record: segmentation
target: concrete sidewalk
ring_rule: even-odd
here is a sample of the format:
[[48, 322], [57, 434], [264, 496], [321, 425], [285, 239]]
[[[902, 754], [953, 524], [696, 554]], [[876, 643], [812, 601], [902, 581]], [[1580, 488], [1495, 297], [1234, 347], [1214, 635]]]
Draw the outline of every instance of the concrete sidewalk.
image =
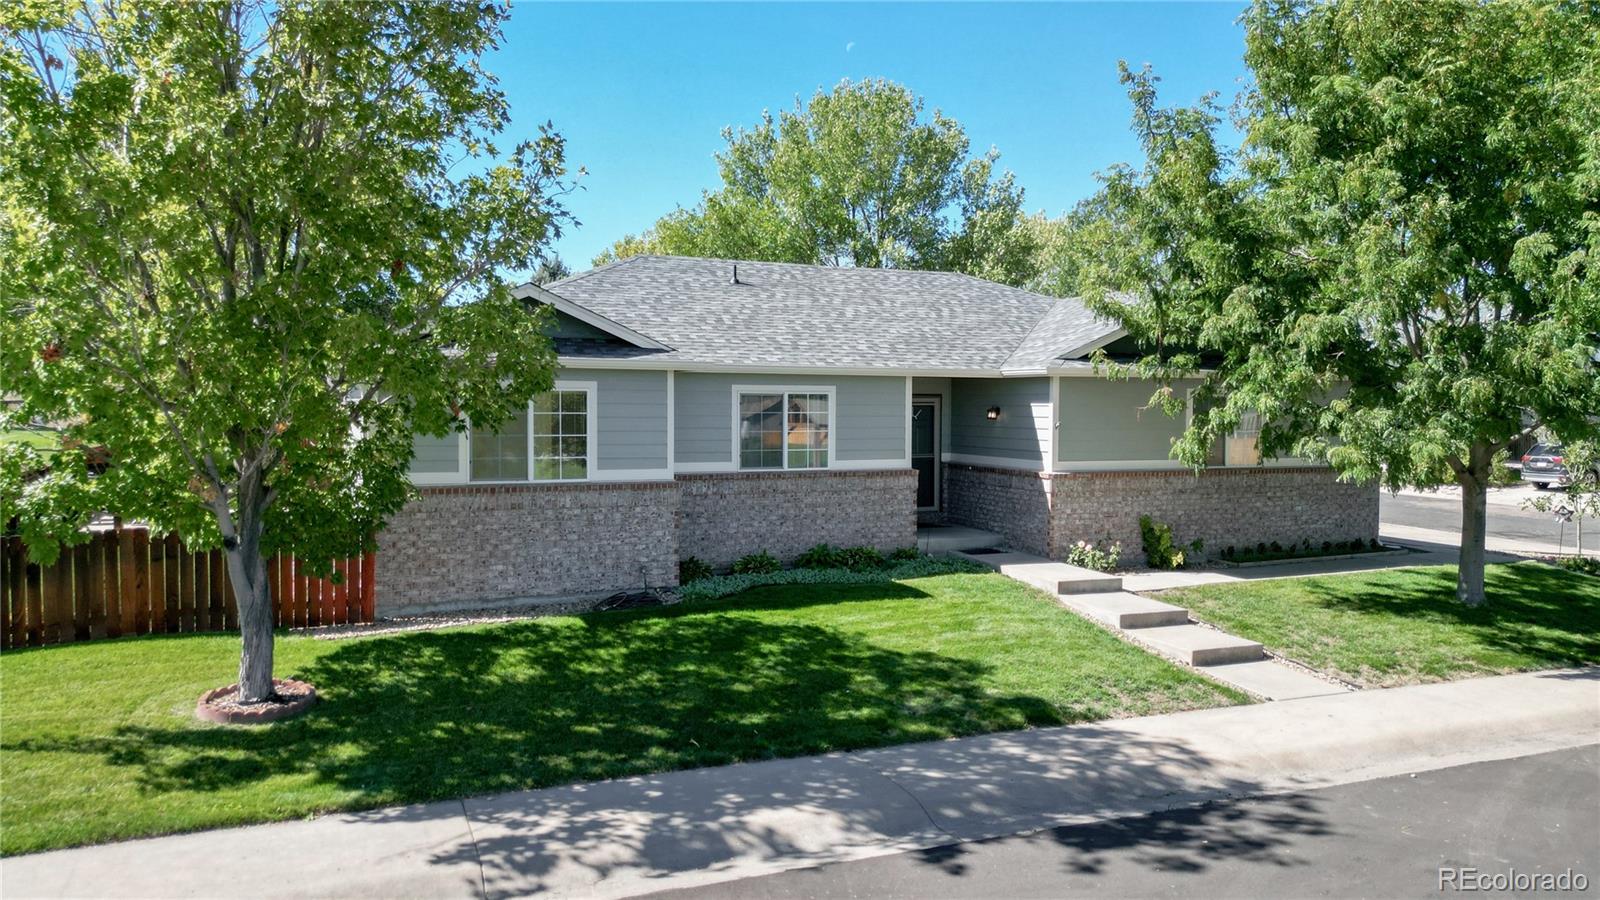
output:
[[713, 883], [814, 865], [1174, 808], [1212, 799], [1306, 789], [1600, 743], [1600, 669], [1545, 672], [1002, 734], [810, 758], [765, 762], [114, 844], [12, 858], [0, 863], [0, 888], [6, 897], [489, 896], [616, 897]]

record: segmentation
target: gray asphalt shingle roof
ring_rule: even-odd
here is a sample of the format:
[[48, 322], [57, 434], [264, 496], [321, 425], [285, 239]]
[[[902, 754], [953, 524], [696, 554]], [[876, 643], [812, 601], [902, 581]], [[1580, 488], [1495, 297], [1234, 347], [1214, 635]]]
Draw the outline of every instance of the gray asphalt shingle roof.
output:
[[[872, 269], [639, 255], [544, 286], [547, 291], [672, 348], [643, 354], [684, 364], [745, 365], [804, 368], [998, 370], [1037, 367], [1117, 330], [1115, 325], [1095, 317], [1077, 299], [1055, 299], [956, 273], [887, 269]], [[576, 346], [560, 348], [574, 355], [585, 355]], [[735, 265], [740, 283], [731, 282]]]

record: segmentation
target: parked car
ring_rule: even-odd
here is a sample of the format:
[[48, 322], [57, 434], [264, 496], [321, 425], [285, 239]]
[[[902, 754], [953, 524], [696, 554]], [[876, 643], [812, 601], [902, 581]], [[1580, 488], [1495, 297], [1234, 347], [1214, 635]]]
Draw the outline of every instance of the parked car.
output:
[[[1566, 485], [1573, 481], [1572, 474], [1566, 464], [1563, 448], [1560, 444], [1548, 444], [1540, 443], [1531, 448], [1522, 458], [1522, 480], [1532, 482], [1537, 490], [1547, 490], [1551, 484]], [[1591, 473], [1591, 477], [1600, 473]]]

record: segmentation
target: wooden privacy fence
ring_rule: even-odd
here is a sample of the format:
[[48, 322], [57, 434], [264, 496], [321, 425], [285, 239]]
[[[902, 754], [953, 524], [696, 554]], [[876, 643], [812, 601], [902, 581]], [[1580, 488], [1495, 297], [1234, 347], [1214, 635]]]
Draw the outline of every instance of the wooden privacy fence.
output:
[[[238, 618], [223, 550], [190, 552], [175, 535], [152, 537], [146, 529], [129, 527], [94, 533], [88, 543], [64, 549], [56, 564], [42, 566], [28, 562], [20, 537], [0, 538], [0, 583], [4, 604], [0, 649], [145, 634], [209, 632], [237, 630]], [[268, 581], [278, 627], [301, 627], [373, 621], [375, 614], [375, 556], [371, 553], [334, 562], [340, 581], [310, 576], [296, 557], [279, 555], [268, 558]]]

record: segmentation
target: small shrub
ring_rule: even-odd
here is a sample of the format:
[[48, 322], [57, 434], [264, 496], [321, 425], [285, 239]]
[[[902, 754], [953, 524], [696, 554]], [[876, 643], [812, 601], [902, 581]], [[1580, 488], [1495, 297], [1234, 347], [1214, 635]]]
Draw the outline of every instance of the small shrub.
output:
[[1562, 568], [1572, 572], [1593, 576], [1600, 576], [1600, 558], [1588, 557], [1562, 557], [1557, 560], [1557, 564]]
[[843, 567], [841, 550], [825, 543], [814, 546], [803, 553], [795, 560], [794, 567], [816, 569], [839, 568]]
[[711, 566], [699, 558], [691, 556], [681, 560], [679, 564], [679, 585], [685, 585], [713, 576], [713, 571]]
[[1520, 482], [1521, 476], [1519, 471], [1511, 468], [1507, 463], [1509, 456], [1508, 451], [1502, 450], [1495, 454], [1492, 460], [1489, 476], [1489, 485], [1496, 487], [1506, 487]]
[[1229, 544], [1222, 552], [1222, 559], [1232, 560], [1236, 554], [1236, 548]]
[[1280, 543], [1276, 541], [1271, 541], [1268, 548], [1271, 553], [1276, 554], [1282, 553], [1283, 549]]
[[1265, 556], [1268, 550], [1267, 545], [1263, 542], [1259, 542], [1256, 546], [1256, 552], [1257, 556]]
[[1080, 540], [1069, 548], [1066, 560], [1068, 564], [1098, 571], [1108, 572], [1114, 570], [1120, 561], [1121, 551], [1120, 542], [1111, 542], [1108, 547], [1103, 539], [1093, 544]]
[[915, 546], [907, 546], [896, 549], [890, 554], [889, 559], [893, 562], [907, 562], [921, 559], [923, 555], [919, 548]]
[[874, 548], [865, 546], [848, 548], [840, 551], [840, 563], [844, 568], [857, 572], [871, 571], [883, 568], [886, 562], [882, 553]]
[[1378, 551], [1384, 548], [1377, 538], [1371, 538], [1368, 543], [1369, 549], [1373, 551]]
[[1147, 515], [1141, 515], [1140, 520], [1140, 528], [1143, 548], [1150, 567], [1158, 569], [1177, 569], [1183, 567], [1185, 561], [1183, 552], [1174, 545], [1171, 527], [1165, 523], [1157, 522]]
[[1326, 540], [1322, 542], [1321, 549], [1324, 554], [1330, 554], [1332, 551], [1332, 542]]
[[765, 551], [749, 554], [735, 561], [732, 567], [733, 574], [765, 574], [777, 572], [782, 568], [781, 563], [774, 557]]

